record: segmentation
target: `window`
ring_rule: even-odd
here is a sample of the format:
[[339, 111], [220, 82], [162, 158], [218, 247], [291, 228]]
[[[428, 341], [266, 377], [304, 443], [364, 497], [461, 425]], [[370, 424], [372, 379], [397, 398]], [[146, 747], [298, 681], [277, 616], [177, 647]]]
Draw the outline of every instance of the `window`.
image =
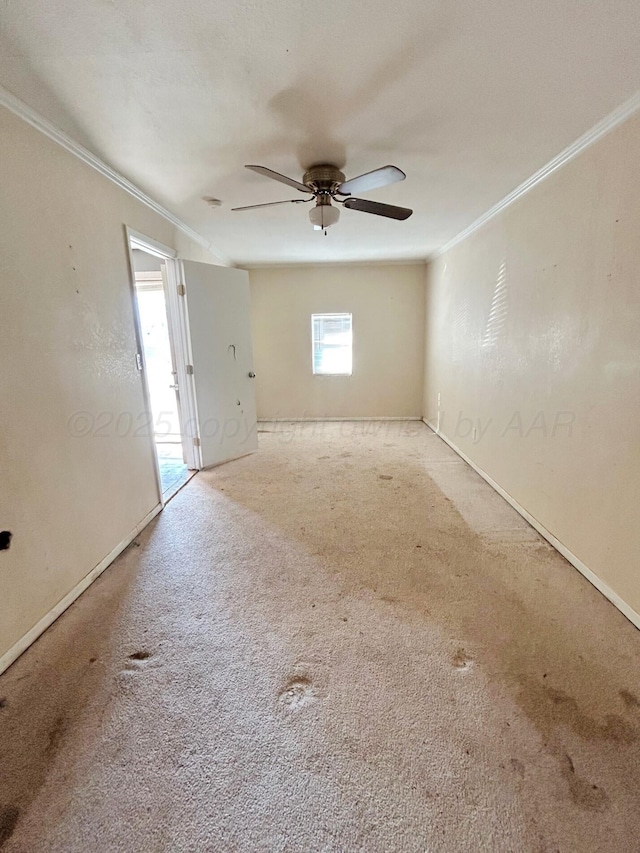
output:
[[312, 314], [312, 341], [313, 375], [352, 375], [352, 315], [348, 313], [336, 313], [332, 314]]

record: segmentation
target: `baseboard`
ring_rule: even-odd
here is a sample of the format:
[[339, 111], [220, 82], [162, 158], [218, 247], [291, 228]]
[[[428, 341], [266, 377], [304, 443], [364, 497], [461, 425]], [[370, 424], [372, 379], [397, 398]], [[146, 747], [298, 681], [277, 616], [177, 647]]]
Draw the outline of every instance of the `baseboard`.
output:
[[374, 422], [397, 421], [422, 421], [424, 418], [411, 416], [394, 416], [390, 417], [328, 417], [306, 418], [259, 418], [257, 423], [309, 423], [332, 422]]
[[91, 584], [120, 554], [135, 538], [158, 514], [163, 507], [159, 503], [133, 530], [60, 601], [31, 629], [0, 658], [0, 675], [4, 672], [23, 652], [37, 640], [40, 636]]
[[632, 608], [613, 590], [590, 569], [507, 492], [476, 464], [434, 425], [426, 419], [422, 418], [423, 422], [463, 460], [474, 470], [502, 497], [542, 536], [630, 621], [635, 627], [640, 629], [640, 614]]

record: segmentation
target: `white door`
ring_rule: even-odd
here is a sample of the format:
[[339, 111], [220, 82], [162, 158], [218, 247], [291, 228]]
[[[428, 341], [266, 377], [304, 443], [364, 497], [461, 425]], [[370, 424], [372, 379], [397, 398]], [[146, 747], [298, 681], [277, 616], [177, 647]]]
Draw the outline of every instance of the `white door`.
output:
[[195, 402], [196, 436], [199, 441], [200, 467], [207, 468], [247, 454], [258, 449], [250, 313], [249, 277], [247, 271], [182, 260], [183, 279], [185, 290]]

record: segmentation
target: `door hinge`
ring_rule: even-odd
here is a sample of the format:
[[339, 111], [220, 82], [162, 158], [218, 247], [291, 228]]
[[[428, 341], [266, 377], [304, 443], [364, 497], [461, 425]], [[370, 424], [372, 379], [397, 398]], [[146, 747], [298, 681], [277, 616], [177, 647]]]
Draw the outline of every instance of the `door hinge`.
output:
[[186, 292], [186, 288], [184, 284], [180, 283], [177, 287], [177, 291], [179, 296], [185, 296]]
[[193, 440], [193, 445], [197, 447], [199, 447], [201, 446], [201, 442], [199, 437], [194, 437]]
[[194, 374], [194, 370], [193, 365], [189, 364], [187, 364], [185, 370], [186, 368], [186, 374], [188, 375], [192, 375]]
[[137, 352], [136, 355], [136, 367], [138, 371], [142, 371], [143, 368], [142, 357], [141, 353]]

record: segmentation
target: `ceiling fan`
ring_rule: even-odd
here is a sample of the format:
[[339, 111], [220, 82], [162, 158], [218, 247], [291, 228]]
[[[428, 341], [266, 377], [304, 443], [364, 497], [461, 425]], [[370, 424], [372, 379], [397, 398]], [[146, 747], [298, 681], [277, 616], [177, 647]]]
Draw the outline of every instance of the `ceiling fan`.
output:
[[304, 199], [299, 198], [234, 208], [231, 210], [238, 211], [290, 203], [307, 203], [315, 201], [315, 205], [309, 210], [309, 217], [315, 230], [325, 230], [338, 221], [340, 213], [336, 203], [346, 208], [398, 220], [405, 220], [413, 213], [411, 209], [354, 197], [353, 193], [363, 192], [404, 180], [406, 176], [404, 172], [395, 166], [387, 165], [349, 180], [345, 180], [345, 175], [335, 166], [327, 164], [312, 166], [304, 175], [301, 182], [262, 166], [248, 164], [245, 168], [290, 186], [312, 197]]

